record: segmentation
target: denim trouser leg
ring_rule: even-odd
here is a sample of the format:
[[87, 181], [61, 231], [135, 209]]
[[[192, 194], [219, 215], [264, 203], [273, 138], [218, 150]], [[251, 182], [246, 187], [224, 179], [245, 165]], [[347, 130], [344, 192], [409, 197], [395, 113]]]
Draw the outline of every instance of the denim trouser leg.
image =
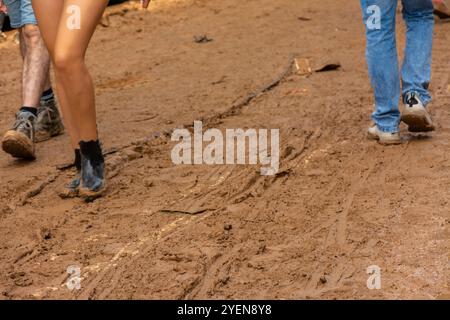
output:
[[[388, 132], [395, 132], [399, 130], [400, 114], [398, 106], [400, 95], [400, 78], [395, 33], [395, 20], [397, 4], [397, 0], [361, 0], [364, 22], [366, 29], [366, 57], [369, 74], [375, 97], [375, 111], [372, 115], [373, 120], [381, 131]], [[378, 20], [379, 24], [373, 24]]]
[[431, 74], [431, 61], [434, 23], [433, 10], [433, 5], [431, 0], [403, 0], [403, 15], [407, 28], [407, 38], [404, 61], [402, 69], [402, 80], [403, 86], [402, 93], [404, 98], [406, 93], [414, 91], [419, 95], [424, 105], [429, 104], [431, 97], [428, 90]]

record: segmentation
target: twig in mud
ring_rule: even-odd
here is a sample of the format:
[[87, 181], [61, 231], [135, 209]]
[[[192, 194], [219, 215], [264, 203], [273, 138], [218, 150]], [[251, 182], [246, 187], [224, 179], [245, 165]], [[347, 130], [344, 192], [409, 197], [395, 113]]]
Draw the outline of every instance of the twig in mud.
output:
[[252, 100], [260, 95], [269, 91], [270, 91], [276, 87], [288, 76], [292, 73], [292, 66], [295, 62], [294, 55], [290, 56], [288, 64], [282, 73], [274, 80], [268, 84], [264, 86], [255, 92], [249, 95], [240, 103], [236, 105], [236, 107], [240, 108], [245, 106], [249, 104]]
[[333, 63], [329, 63], [325, 64], [314, 70], [314, 71], [318, 73], [323, 72], [332, 71], [337, 70], [341, 68], [341, 64], [339, 62], [335, 62]]
[[58, 170], [63, 171], [70, 169], [75, 166], [73, 162], [70, 163], [66, 163], [58, 165], [56, 167]]
[[194, 41], [197, 43], [201, 44], [202, 43], [206, 43], [211, 42], [214, 40], [210, 38], [206, 35], [200, 35], [198, 36], [194, 36]]
[[47, 186], [56, 180], [56, 179], [58, 175], [56, 174], [54, 174], [52, 175], [44, 181], [40, 183], [39, 184], [28, 191], [26, 193], [20, 202], [23, 207], [27, 201], [27, 200], [36, 196], [42, 192], [45, 188]]
[[[233, 103], [232, 107], [222, 113], [215, 115], [208, 118], [202, 118], [203, 124], [204, 122], [204, 127], [208, 127], [208, 123], [210, 125], [216, 123], [220, 119], [235, 115], [244, 107], [249, 105], [253, 100], [263, 94], [268, 92], [272, 90], [276, 87], [287, 77], [292, 73], [292, 67], [295, 62], [295, 55], [292, 54], [289, 59], [287, 66], [284, 68], [282, 73], [272, 81], [259, 89], [249, 94], [241, 99], [239, 103]], [[194, 125], [189, 125], [187, 127], [191, 127]]]
[[158, 211], [162, 213], [179, 214], [192, 215], [196, 215], [207, 212], [208, 211], [213, 211], [217, 209], [205, 208], [200, 209], [191, 211], [184, 210], [170, 209], [162, 209]]

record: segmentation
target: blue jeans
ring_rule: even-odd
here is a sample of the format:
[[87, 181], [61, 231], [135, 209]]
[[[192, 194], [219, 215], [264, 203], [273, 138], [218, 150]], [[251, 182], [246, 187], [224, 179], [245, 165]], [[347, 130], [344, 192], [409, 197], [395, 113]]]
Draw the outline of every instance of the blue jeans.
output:
[[31, 3], [31, 0], [4, 0], [4, 4], [6, 5], [11, 24], [11, 27], [16, 28], [20, 28], [28, 24], [37, 25], [37, 23]]
[[[401, 117], [398, 106], [401, 92], [404, 100], [406, 93], [414, 92], [419, 96], [424, 106], [432, 100], [428, 90], [431, 73], [431, 60], [434, 22], [432, 0], [402, 0], [403, 9], [402, 14], [407, 27], [406, 44], [403, 65], [400, 72], [397, 51], [395, 29], [396, 11], [398, 0], [361, 0], [364, 23], [366, 27], [366, 57], [369, 74], [375, 97], [375, 111], [372, 115], [372, 119], [380, 130], [386, 132], [397, 132]], [[402, 90], [400, 86], [400, 75], [402, 83]]]

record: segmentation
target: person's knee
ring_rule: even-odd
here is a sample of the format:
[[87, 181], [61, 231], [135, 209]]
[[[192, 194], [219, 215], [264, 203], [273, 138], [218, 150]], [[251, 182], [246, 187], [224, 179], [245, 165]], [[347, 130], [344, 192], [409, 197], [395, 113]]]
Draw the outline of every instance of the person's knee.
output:
[[74, 69], [75, 69], [82, 64], [82, 58], [76, 54], [64, 49], [55, 49], [54, 55], [53, 58], [53, 63], [54, 67], [59, 73], [70, 72], [74, 71]]
[[38, 27], [34, 25], [25, 25], [25, 26], [21, 28], [20, 33], [21, 31], [21, 38], [25, 43], [25, 45], [29, 48], [31, 48], [36, 47], [42, 43], [42, 40], [40, 32]]

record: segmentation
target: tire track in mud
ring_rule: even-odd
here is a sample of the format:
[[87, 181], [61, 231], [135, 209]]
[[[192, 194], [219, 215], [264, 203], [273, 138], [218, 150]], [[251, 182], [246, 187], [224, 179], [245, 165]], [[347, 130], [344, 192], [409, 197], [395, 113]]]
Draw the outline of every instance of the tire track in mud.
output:
[[[122, 248], [119, 251], [110, 261], [106, 266], [100, 268], [101, 270], [99, 274], [93, 278], [77, 297], [77, 299], [92, 299], [94, 298], [103, 299], [107, 298], [109, 293], [113, 291], [119, 280], [122, 273], [126, 270], [126, 266], [133, 263], [134, 260], [141, 254], [173, 234], [183, 229], [183, 227], [190, 223], [197, 218], [195, 217], [181, 217], [165, 226], [154, 234], [143, 238], [136, 242], [130, 242]], [[101, 290], [103, 283], [106, 288]]]
[[207, 291], [214, 290], [218, 282], [225, 282], [228, 276], [230, 270], [230, 266], [233, 262], [233, 257], [242, 247], [242, 245], [236, 245], [230, 249], [227, 253], [221, 254], [217, 257], [214, 257], [208, 264], [205, 268], [201, 277], [199, 277], [197, 281], [194, 282], [187, 292], [186, 291], [180, 299], [185, 300], [192, 300], [201, 298], [209, 296]]
[[[336, 235], [335, 234], [337, 244], [342, 247], [346, 245], [347, 229], [347, 223], [349, 212], [352, 207], [355, 195], [360, 191], [362, 185], [367, 182], [367, 180], [372, 173], [375, 166], [375, 162], [373, 159], [369, 164], [368, 168], [361, 178], [356, 182], [352, 182], [348, 192], [345, 198], [342, 210], [337, 218]], [[367, 153], [368, 147], [364, 152], [363, 157], [369, 154]]]

